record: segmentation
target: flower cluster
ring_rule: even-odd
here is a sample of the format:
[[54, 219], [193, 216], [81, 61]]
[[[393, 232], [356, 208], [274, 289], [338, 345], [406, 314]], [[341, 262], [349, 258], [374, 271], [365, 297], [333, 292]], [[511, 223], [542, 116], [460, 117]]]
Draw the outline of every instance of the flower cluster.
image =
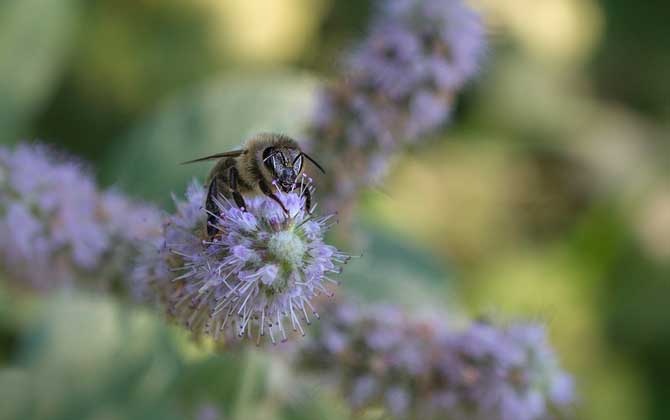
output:
[[476, 73], [485, 49], [485, 31], [480, 17], [461, 0], [392, 0], [383, 3], [367, 37], [345, 60], [345, 77], [321, 91], [310, 134], [314, 140], [310, 146], [318, 156], [333, 159], [327, 162], [328, 167], [346, 165], [347, 170], [331, 170], [337, 177], [325, 187], [339, 199], [350, 197], [360, 186], [377, 182], [385, 173], [393, 152], [405, 141], [412, 142], [436, 129], [447, 121], [451, 111], [453, 98]]
[[109, 288], [121, 278], [132, 256], [135, 240], [148, 238], [160, 232], [160, 213], [150, 206], [133, 203], [116, 191], [99, 191], [93, 179], [76, 161], [61, 157], [43, 145], [21, 144], [12, 149], [0, 147], [0, 254], [7, 276], [20, 285], [43, 290], [78, 283], [84, 287]]
[[246, 197], [247, 209], [241, 210], [222, 196], [218, 203], [219, 211], [213, 224], [218, 232], [213, 238], [208, 238], [205, 229], [207, 214], [203, 208], [204, 194], [202, 187], [195, 183], [188, 189], [186, 202], [177, 201], [177, 211], [165, 224], [163, 241], [146, 253], [136, 269], [137, 290], [167, 306], [168, 314], [195, 332], [212, 335], [215, 339], [221, 336], [255, 337], [258, 343], [267, 333], [274, 344], [278, 339], [285, 340], [292, 329], [304, 335], [303, 323], [310, 323], [310, 315], [319, 318], [311, 302], [316, 295], [331, 295], [327, 283], [337, 283], [331, 276], [341, 271], [340, 267], [349, 257], [323, 241], [324, 234], [332, 222], [331, 216], [313, 217], [304, 208], [304, 191], [311, 186], [304, 179], [295, 192], [283, 193], [277, 190], [277, 195], [287, 210], [288, 214], [274, 201], [264, 196]]
[[424, 320], [411, 319], [397, 307], [372, 307], [362, 310], [352, 304], [341, 302], [329, 309], [329, 317], [322, 322], [320, 331], [297, 356], [298, 365], [314, 372], [334, 374], [353, 408], [360, 409], [381, 405], [395, 418], [427, 419], [431, 418], [529, 420], [545, 419], [553, 412], [564, 409], [573, 401], [571, 378], [560, 369], [556, 358], [548, 344], [544, 329], [535, 325], [518, 325], [502, 328], [478, 322], [463, 331], [450, 331], [439, 318]]

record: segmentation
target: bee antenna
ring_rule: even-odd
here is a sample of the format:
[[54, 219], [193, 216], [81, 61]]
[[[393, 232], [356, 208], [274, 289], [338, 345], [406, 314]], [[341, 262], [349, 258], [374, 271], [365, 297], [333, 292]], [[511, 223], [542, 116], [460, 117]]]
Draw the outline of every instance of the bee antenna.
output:
[[301, 154], [304, 156], [311, 162], [324, 174], [325, 174], [325, 171], [319, 163], [318, 163], [306, 153], [302, 152]]

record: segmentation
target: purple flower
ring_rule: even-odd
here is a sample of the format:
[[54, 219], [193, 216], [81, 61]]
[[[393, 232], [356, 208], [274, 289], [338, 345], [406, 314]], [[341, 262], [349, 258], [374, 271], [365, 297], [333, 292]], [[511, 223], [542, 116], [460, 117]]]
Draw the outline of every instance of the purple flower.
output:
[[367, 37], [363, 44], [349, 59], [349, 69], [355, 81], [362, 88], [378, 90], [392, 99], [400, 99], [410, 95], [419, 82], [422, 76], [423, 47], [421, 41], [411, 29], [397, 24], [397, 22], [384, 22]]
[[337, 284], [332, 277], [340, 272], [340, 266], [350, 258], [324, 242], [323, 237], [331, 222], [331, 216], [313, 217], [304, 210], [303, 192], [311, 186], [304, 182], [295, 193], [276, 193], [288, 211], [286, 215], [277, 203], [264, 196], [246, 197], [247, 207], [244, 211], [221, 197], [215, 226], [219, 232], [212, 240], [205, 236], [206, 213], [203, 208], [204, 194], [200, 186], [193, 184], [189, 189], [186, 202], [177, 202], [177, 213], [169, 217], [164, 229], [164, 241], [159, 247], [148, 251], [137, 268], [135, 279], [139, 291], [153, 291], [153, 296], [166, 305], [169, 313], [192, 330], [218, 337], [222, 334], [230, 336], [255, 336], [258, 342], [267, 334], [273, 343], [278, 339], [286, 340], [289, 329], [304, 334], [303, 322], [309, 324], [312, 317], [319, 317], [312, 304], [313, 298], [321, 294], [330, 295], [327, 283]]
[[540, 325], [520, 324], [503, 329], [485, 324], [475, 324], [469, 329], [459, 333], [449, 334], [443, 343], [448, 355], [443, 361], [441, 369], [452, 384], [460, 390], [460, 397], [451, 407], [464, 418], [491, 418], [532, 420], [545, 418], [551, 407], [561, 409], [572, 403], [571, 391], [565, 390], [565, 399], [557, 399], [551, 394], [555, 383], [563, 382], [566, 388], [570, 388], [568, 375], [561, 370], [556, 359], [547, 342], [544, 330]]
[[10, 278], [20, 285], [41, 289], [48, 289], [76, 283], [86, 287], [109, 287], [111, 283], [123, 278], [135, 246], [134, 239], [143, 239], [158, 232], [159, 220], [158, 212], [149, 206], [132, 203], [117, 193], [106, 193], [98, 190], [92, 177], [76, 161], [60, 157], [53, 151], [42, 145], [19, 144], [15, 149], [0, 148], [0, 254]]
[[436, 94], [428, 90], [425, 90], [416, 92], [411, 99], [409, 105], [409, 116], [405, 130], [405, 134], [406, 138], [414, 140], [426, 133], [429, 133], [447, 119], [451, 110], [451, 105], [450, 98]]
[[385, 403], [392, 415], [398, 418], [403, 418], [409, 410], [411, 402], [411, 395], [407, 390], [400, 386], [395, 386], [389, 388], [386, 392], [385, 399]]
[[428, 419], [435, 418], [506, 420], [537, 420], [547, 418], [549, 413], [569, 406], [573, 400], [571, 379], [560, 367], [547, 342], [542, 326], [520, 324], [505, 328], [477, 323], [462, 331], [450, 331], [438, 316], [420, 320], [411, 318], [399, 309], [387, 306], [372, 306], [361, 310], [343, 301], [327, 307], [329, 315], [321, 324], [321, 333], [313, 337], [297, 356], [297, 366], [319, 373], [334, 375], [341, 386], [343, 392], [354, 408], [363, 409], [383, 405], [394, 418]]
[[203, 403], [196, 407], [196, 411], [195, 420], [221, 420], [224, 418], [218, 407], [210, 403]]
[[181, 262], [180, 255], [195, 253], [201, 249], [201, 240], [199, 236], [204, 232], [206, 220], [203, 209], [203, 205], [205, 198], [205, 191], [195, 179], [189, 186], [186, 193], [187, 201], [180, 201], [173, 195], [176, 211], [163, 221], [161, 235], [142, 243], [142, 247], [133, 269], [131, 278], [133, 295], [139, 301], [152, 302], [156, 304], [164, 304], [168, 299], [171, 288], [170, 284], [173, 276], [173, 271]]
[[108, 225], [107, 229], [112, 236], [119, 238], [125, 241], [140, 241], [149, 238], [157, 237], [161, 229], [161, 213], [154, 206], [132, 200], [117, 190], [103, 191], [99, 197], [98, 210], [100, 218]]
[[355, 379], [352, 385], [351, 396], [350, 394], [349, 400], [353, 408], [360, 408], [375, 400], [380, 389], [378, 381], [372, 375], [367, 375]]
[[480, 17], [461, 0], [391, 0], [380, 4], [367, 36], [345, 59], [344, 76], [320, 92], [309, 135], [312, 141], [309, 147], [333, 169], [334, 176], [321, 180], [320, 184], [329, 195], [326, 208], [333, 211], [336, 203], [349, 203], [362, 186], [378, 184], [386, 173], [392, 157], [403, 144], [416, 141], [437, 129], [449, 119], [454, 98], [467, 82], [476, 75], [486, 47], [484, 27]]
[[417, 34], [422, 43], [425, 56], [423, 60], [423, 76], [428, 84], [433, 83], [443, 90], [452, 90], [460, 88], [477, 73], [483, 55], [486, 49], [485, 40], [485, 30], [480, 17], [461, 0], [393, 0], [387, 3], [385, 12], [378, 22], [381, 31], [388, 24], [398, 24]]

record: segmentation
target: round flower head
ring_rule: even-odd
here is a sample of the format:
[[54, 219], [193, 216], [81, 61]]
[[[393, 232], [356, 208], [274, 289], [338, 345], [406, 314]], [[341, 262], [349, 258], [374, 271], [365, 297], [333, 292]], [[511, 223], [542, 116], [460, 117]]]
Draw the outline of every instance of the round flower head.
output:
[[505, 328], [476, 323], [463, 331], [450, 331], [440, 317], [434, 316], [429, 319], [414, 319], [397, 307], [378, 305], [360, 309], [350, 303], [339, 302], [326, 308], [328, 315], [321, 324], [319, 331], [297, 355], [296, 364], [313, 372], [334, 376], [352, 407], [362, 409], [383, 406], [393, 418], [412, 419], [431, 419], [436, 418], [504, 420], [538, 420], [547, 418], [550, 412], [567, 407], [573, 400], [571, 379], [560, 367], [547, 342], [543, 327], [521, 324]]
[[304, 209], [304, 191], [310, 187], [304, 178], [302, 184], [292, 193], [282, 193], [277, 189], [277, 195], [288, 212], [284, 212], [279, 204], [265, 196], [244, 197], [248, 208], [242, 209], [220, 196], [214, 227], [218, 233], [212, 238], [205, 238], [206, 213], [202, 208], [202, 188], [191, 187], [187, 196], [189, 202], [178, 205], [178, 213], [170, 218], [165, 230], [165, 243], [155, 258], [165, 263], [150, 265], [154, 268], [143, 272], [165, 272], [165, 266], [172, 275], [166, 280], [156, 276], [153, 281], [166, 301], [169, 313], [190, 328], [217, 338], [221, 335], [256, 337], [257, 342], [267, 334], [273, 343], [278, 339], [286, 340], [289, 329], [304, 334], [303, 323], [310, 324], [310, 312], [313, 317], [319, 317], [311, 302], [314, 297], [321, 294], [331, 295], [326, 283], [336, 283], [332, 276], [340, 272], [340, 266], [350, 258], [324, 242], [323, 237], [331, 222], [332, 216], [314, 217]]
[[0, 147], [0, 254], [10, 278], [20, 285], [41, 289], [48, 289], [77, 282], [84, 286], [109, 288], [112, 282], [124, 277], [129, 258], [120, 258], [131, 253], [136, 239], [142, 239], [157, 233], [160, 226], [158, 212], [151, 207], [133, 203], [117, 193], [105, 193], [98, 190], [92, 177], [76, 161], [59, 157], [55, 152], [42, 145], [21, 144], [12, 150]]

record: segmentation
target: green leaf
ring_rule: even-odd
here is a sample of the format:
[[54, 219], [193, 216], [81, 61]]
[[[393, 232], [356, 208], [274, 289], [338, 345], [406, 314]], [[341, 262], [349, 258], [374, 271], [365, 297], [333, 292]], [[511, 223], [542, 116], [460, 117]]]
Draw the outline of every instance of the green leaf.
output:
[[61, 75], [69, 53], [78, 24], [79, 12], [78, 2], [74, 0], [6, 0], [0, 3], [0, 93], [0, 131], [3, 136], [2, 141], [14, 141], [29, 120], [39, 109], [52, 92]]
[[454, 292], [448, 280], [449, 276], [445, 269], [429, 251], [396, 234], [386, 232], [373, 228], [365, 229], [366, 244], [351, 252], [362, 254], [360, 258], [355, 258], [346, 266], [342, 275], [342, 284], [340, 289], [345, 295], [373, 302], [382, 302], [399, 304], [414, 307], [429, 305], [435, 307], [454, 306]]
[[336, 398], [336, 395], [315, 383], [304, 381], [306, 382], [291, 384], [296, 388], [293, 393], [301, 395], [300, 397], [287, 402], [282, 408], [281, 413], [281, 418], [288, 420], [309, 420], [313, 419], [330, 420], [340, 420], [351, 418], [350, 411], [344, 402], [340, 399]]
[[121, 141], [121, 145], [108, 158], [105, 164], [103, 176], [105, 181], [118, 185], [128, 191], [148, 199], [167, 201], [171, 192], [181, 192], [195, 175], [203, 181], [212, 164], [178, 165], [181, 162], [206, 155], [238, 148], [249, 135], [259, 132], [280, 132], [297, 137], [311, 114], [316, 81], [311, 77], [287, 72], [273, 72], [261, 74], [234, 74], [193, 89], [171, 100]]
[[[0, 369], [0, 400], [8, 402], [7, 412], [13, 414], [8, 418], [61, 419], [86, 418], [103, 418], [111, 412], [120, 413], [122, 419], [170, 419], [183, 418], [172, 414], [177, 407], [170, 391], [181, 375], [182, 364], [173, 342], [167, 340], [166, 330], [163, 321], [147, 313], [94, 296], [59, 293], [36, 299], [38, 304], [32, 320], [20, 332], [20, 343], [14, 363], [10, 369]], [[29, 398], [14, 398], [18, 386]], [[13, 382], [15, 387], [5, 386]]]

